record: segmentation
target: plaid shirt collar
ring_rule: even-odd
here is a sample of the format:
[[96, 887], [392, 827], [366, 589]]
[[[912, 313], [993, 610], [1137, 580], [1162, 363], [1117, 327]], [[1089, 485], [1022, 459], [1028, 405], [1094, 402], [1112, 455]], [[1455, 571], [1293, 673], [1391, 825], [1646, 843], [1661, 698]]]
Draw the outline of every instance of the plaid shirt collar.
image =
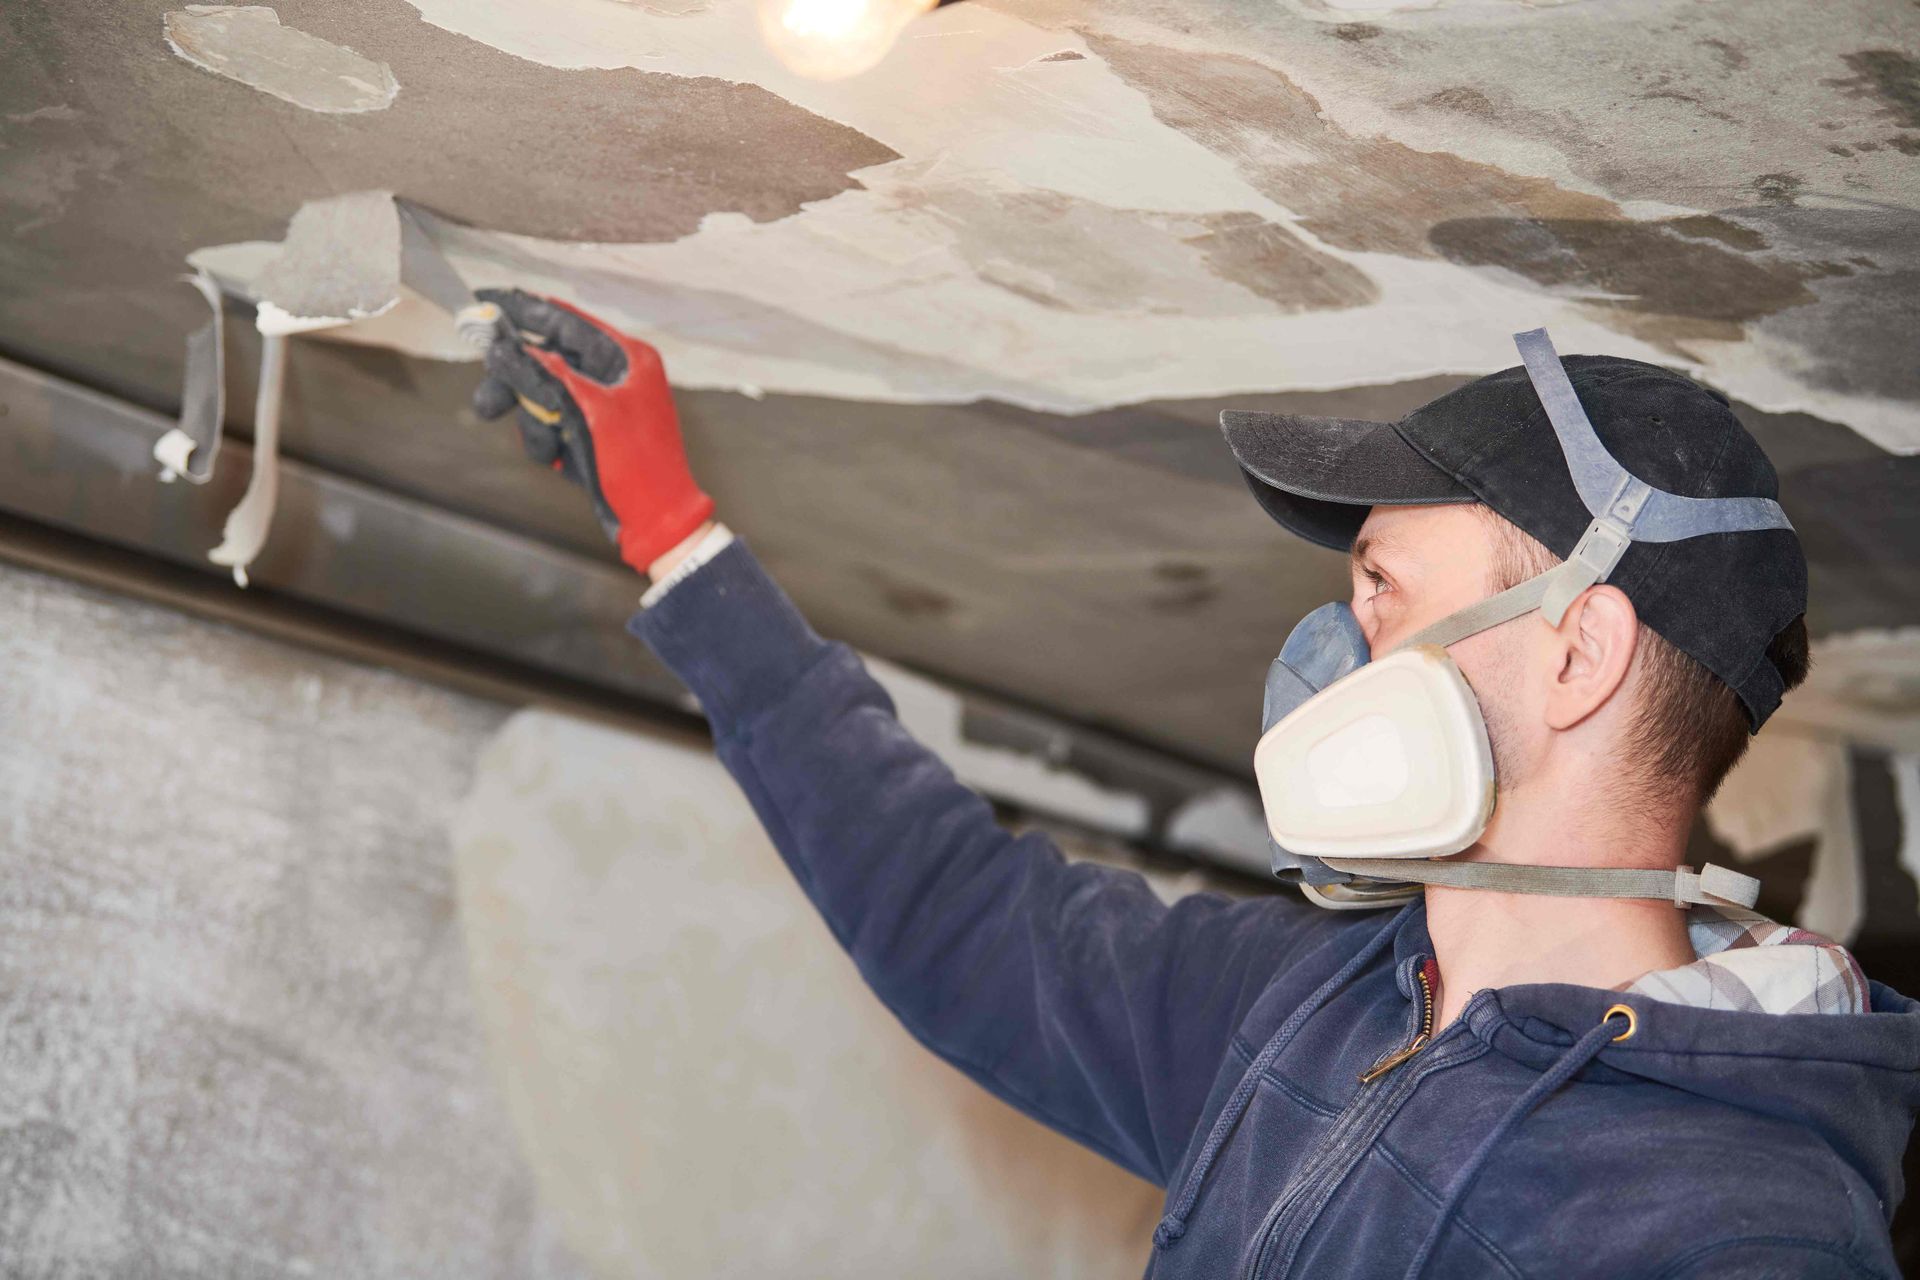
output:
[[1700, 905], [1688, 911], [1689, 940], [1698, 958], [1688, 965], [1646, 973], [1620, 989], [1664, 1002], [1706, 1009], [1784, 1014], [1868, 1012], [1867, 980], [1847, 949], [1821, 935], [1782, 924], [1743, 909]]

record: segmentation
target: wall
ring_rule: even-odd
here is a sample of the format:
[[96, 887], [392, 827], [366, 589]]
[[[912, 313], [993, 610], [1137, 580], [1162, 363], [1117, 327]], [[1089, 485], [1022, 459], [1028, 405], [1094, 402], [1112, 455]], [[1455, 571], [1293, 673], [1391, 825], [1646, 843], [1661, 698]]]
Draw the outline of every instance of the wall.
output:
[[13, 568], [0, 566], [0, 1005], [0, 1275], [426, 1276], [571, 1278], [585, 1274], [566, 1252], [523, 1164], [491, 1078], [460, 941], [455, 888], [441, 829], [480, 744], [502, 719], [503, 709]]
[[1021, 1118], [924, 1055], [875, 1003], [788, 880], [726, 776], [698, 742], [643, 737], [498, 706], [0, 564], [0, 1180], [0, 1274], [622, 1277], [894, 1273], [910, 1259], [922, 1274], [1115, 1275], [1135, 1271], [1159, 1201], [1153, 1189]]

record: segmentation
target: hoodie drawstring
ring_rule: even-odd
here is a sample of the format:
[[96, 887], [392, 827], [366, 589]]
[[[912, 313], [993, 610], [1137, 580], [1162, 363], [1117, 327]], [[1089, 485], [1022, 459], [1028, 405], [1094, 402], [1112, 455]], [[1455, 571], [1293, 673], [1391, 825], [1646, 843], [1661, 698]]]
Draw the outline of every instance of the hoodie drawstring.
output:
[[1357, 953], [1287, 1018], [1249, 1065], [1236, 1088], [1221, 1111], [1187, 1179], [1175, 1207], [1160, 1222], [1152, 1235], [1156, 1249], [1165, 1250], [1184, 1235], [1191, 1211], [1215, 1159], [1250, 1104], [1261, 1076], [1288, 1044], [1306, 1020], [1392, 941], [1418, 902], [1408, 904]]
[[[1478, 1145], [1448, 1191], [1435, 1220], [1406, 1273], [1406, 1280], [1418, 1280], [1446, 1231], [1450, 1221], [1473, 1186], [1495, 1146], [1549, 1096], [1597, 1057], [1609, 1043], [1630, 1037], [1636, 1028], [1635, 1015], [1629, 1006], [1616, 1005], [1608, 1009], [1600, 1024], [1573, 1043], [1514, 1103]], [[1610, 1021], [1617, 1013], [1629, 1019], [1626, 1032], [1616, 1032]]]

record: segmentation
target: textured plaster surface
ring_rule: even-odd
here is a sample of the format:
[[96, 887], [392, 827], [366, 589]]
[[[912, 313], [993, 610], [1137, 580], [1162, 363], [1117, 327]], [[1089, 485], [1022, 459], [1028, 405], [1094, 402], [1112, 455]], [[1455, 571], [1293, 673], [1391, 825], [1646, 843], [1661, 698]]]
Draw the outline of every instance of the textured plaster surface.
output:
[[504, 714], [495, 706], [0, 565], [0, 975], [0, 1275], [581, 1278], [518, 1150], [488, 1058], [458, 926], [454, 870], [442, 823], [466, 787], [476, 751]]
[[451, 830], [460, 872], [462, 921], [479, 999], [521, 1143], [569, 1242], [604, 1276], [673, 1277], [981, 1275], [1091, 1278], [1132, 1274], [1144, 1260], [1161, 1192], [1013, 1111], [928, 1055], [878, 1003], [800, 892], [732, 781], [705, 748], [636, 737], [546, 713], [521, 712], [489, 743]]

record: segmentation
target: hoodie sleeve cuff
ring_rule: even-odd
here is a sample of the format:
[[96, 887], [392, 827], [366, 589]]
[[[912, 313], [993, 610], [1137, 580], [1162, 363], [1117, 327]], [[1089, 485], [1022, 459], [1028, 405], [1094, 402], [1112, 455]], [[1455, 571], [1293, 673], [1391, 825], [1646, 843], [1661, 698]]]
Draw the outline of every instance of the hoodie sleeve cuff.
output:
[[734, 537], [649, 606], [636, 611], [626, 628], [644, 641], [697, 697], [717, 737], [752, 718], [758, 711], [779, 701], [827, 646], [741, 540]]
[[642, 595], [639, 603], [642, 609], [650, 607], [731, 543], [734, 536], [724, 523], [715, 522], [691, 549], [673, 570], [654, 582]]

